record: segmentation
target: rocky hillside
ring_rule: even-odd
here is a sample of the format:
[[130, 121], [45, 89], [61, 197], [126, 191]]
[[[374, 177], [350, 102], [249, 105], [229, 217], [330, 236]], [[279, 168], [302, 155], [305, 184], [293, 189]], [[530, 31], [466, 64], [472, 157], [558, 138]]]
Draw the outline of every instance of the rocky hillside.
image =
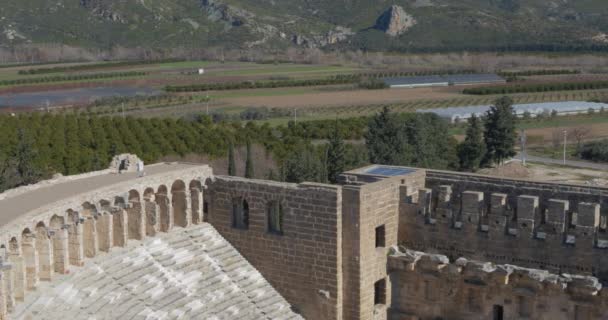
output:
[[235, 48], [267, 47], [280, 48], [291, 46], [405, 51], [418, 50], [493, 48], [545, 48], [608, 45], [608, 3], [604, 0], [406, 0], [385, 1], [357, 0], [120, 0], [21, 0], [5, 2], [0, 8], [0, 45], [6, 46], [21, 43], [58, 43], [106, 49], [119, 45], [127, 47], [156, 47], [179, 46], [197, 48], [216, 46]]

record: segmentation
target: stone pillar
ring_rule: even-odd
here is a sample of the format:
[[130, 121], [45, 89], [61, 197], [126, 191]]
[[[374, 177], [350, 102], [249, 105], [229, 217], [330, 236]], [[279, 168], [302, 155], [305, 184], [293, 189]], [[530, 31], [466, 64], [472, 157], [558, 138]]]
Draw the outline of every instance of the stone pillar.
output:
[[13, 301], [12, 293], [8, 284], [9, 282], [11, 270], [11, 265], [3, 261], [3, 259], [0, 259], [0, 320], [8, 319], [8, 314], [9, 310], [13, 308]]
[[37, 255], [35, 240], [35, 236], [30, 233], [25, 233], [22, 237], [22, 250], [24, 261], [26, 277], [26, 288], [29, 290], [35, 290], [38, 284], [39, 278], [38, 253]]
[[566, 230], [566, 215], [569, 208], [569, 201], [563, 200], [550, 199], [548, 202], [546, 221], [547, 227], [548, 227], [547, 232], [559, 235], [563, 234]]
[[128, 221], [126, 211], [123, 209], [117, 209], [112, 212], [113, 217], [112, 221], [113, 229], [113, 245], [119, 247], [124, 247], [127, 245], [128, 237]]
[[52, 231], [52, 235], [51, 235], [53, 246], [54, 272], [61, 274], [68, 274], [69, 263], [68, 234], [67, 226], [64, 225], [60, 228]]
[[448, 185], [443, 185], [438, 187], [439, 189], [436, 210], [435, 216], [437, 220], [441, 221], [445, 226], [451, 226], [453, 218], [453, 212], [451, 203], [452, 197], [452, 187]]
[[126, 210], [128, 219], [127, 226], [128, 224], [128, 239], [143, 240], [145, 237], [146, 231], [145, 216], [140, 202], [131, 202], [129, 206]]
[[84, 250], [83, 225], [79, 221], [75, 221], [68, 225], [68, 242], [69, 262], [71, 265], [78, 266], [84, 266]]
[[152, 237], [156, 235], [159, 231], [160, 225], [160, 211], [159, 207], [155, 202], [146, 200], [144, 203], [146, 218], [145, 216], [146, 228], [146, 235]]
[[191, 193], [186, 191], [183, 192], [185, 192], [186, 202], [186, 209], [185, 207], [186, 215], [186, 226], [184, 227], [188, 227], [192, 226], [192, 219], [193, 221], [192, 214], [192, 208]]
[[469, 224], [475, 226], [479, 226], [483, 206], [484, 196], [484, 192], [466, 191], [462, 193], [462, 219], [463, 224]]
[[36, 249], [38, 254], [39, 276], [40, 280], [51, 281], [54, 271], [54, 266], [53, 268], [54, 260], [53, 255], [52, 244], [48, 234], [48, 230], [45, 228], [41, 228], [37, 230], [36, 240]]
[[203, 222], [202, 207], [203, 200], [202, 197], [202, 193], [200, 189], [196, 188], [192, 188], [191, 190], [190, 188], [191, 207], [192, 217], [191, 219], [193, 224], [199, 224]]
[[98, 248], [100, 251], [109, 252], [113, 246], [113, 215], [109, 213], [105, 212], [98, 217], [97, 228], [97, 238]]
[[20, 301], [24, 300], [26, 284], [25, 269], [23, 259], [19, 246], [16, 242], [11, 241], [8, 256], [8, 260], [12, 265], [11, 276], [11, 280], [13, 292], [15, 300]]
[[15, 304], [14, 294], [13, 287], [12, 264], [7, 261], [3, 258], [0, 264], [0, 269], [2, 272], [2, 285], [4, 289], [4, 302], [7, 313], [13, 311]]
[[522, 195], [518, 197], [517, 204], [517, 217], [518, 233], [527, 236], [532, 237], [533, 232], [535, 224], [535, 217], [538, 210], [539, 204], [539, 198], [535, 196]]
[[91, 258], [95, 257], [99, 249], [98, 246], [97, 223], [97, 218], [90, 216], [86, 217], [83, 223], [83, 230], [84, 236], [83, 234], [84, 247], [83, 252], [84, 250], [84, 257]]

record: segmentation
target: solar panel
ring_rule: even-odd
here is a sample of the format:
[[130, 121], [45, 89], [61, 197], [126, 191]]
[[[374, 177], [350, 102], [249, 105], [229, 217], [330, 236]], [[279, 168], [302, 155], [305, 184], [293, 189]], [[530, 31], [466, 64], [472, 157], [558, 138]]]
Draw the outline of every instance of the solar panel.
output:
[[398, 167], [374, 166], [376, 167], [374, 167], [369, 169], [364, 172], [367, 174], [373, 175], [390, 176], [396, 176], [405, 175], [411, 173], [415, 171], [414, 169]]

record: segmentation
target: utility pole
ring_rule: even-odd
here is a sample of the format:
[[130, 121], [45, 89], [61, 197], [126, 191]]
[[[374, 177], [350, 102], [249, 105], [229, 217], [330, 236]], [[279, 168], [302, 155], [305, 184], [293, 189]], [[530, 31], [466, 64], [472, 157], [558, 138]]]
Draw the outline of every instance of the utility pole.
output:
[[564, 139], [563, 156], [563, 164], [566, 165], [566, 155], [567, 139], [567, 130], [563, 130], [564, 135]]
[[206, 114], [209, 115], [209, 95], [206, 95], [206, 99], [205, 97], [206, 103]]
[[527, 138], [526, 133], [524, 129], [521, 129], [520, 138], [521, 142], [521, 146], [522, 152], [521, 150], [522, 159], [522, 163], [525, 167], [526, 165], [527, 157], [527, 153], [526, 146]]

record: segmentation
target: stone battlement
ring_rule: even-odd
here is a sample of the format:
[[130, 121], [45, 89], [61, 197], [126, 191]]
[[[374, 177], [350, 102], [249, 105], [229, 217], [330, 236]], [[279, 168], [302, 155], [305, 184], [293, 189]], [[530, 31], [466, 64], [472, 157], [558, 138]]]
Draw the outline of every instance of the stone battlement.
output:
[[608, 206], [606, 189], [508, 179], [434, 171], [427, 171], [425, 186], [409, 193], [400, 211], [400, 243], [417, 250], [442, 253], [454, 258], [463, 257], [508, 264], [516, 264], [525, 267], [544, 269], [559, 273], [565, 272], [598, 276], [603, 280], [608, 279], [608, 224]]
[[[598, 319], [607, 317], [608, 292], [595, 277], [571, 275], [567, 274], [559, 275], [543, 270], [524, 268], [512, 265], [500, 265], [461, 258], [451, 263], [447, 256], [426, 253], [393, 247], [389, 256], [388, 265], [395, 288], [391, 313], [398, 319], [421, 319], [434, 318], [443, 314], [451, 314], [450, 319], [488, 319], [498, 313], [502, 315], [501, 319], [520, 319], [524, 318], [537, 319], [547, 319]], [[408, 318], [408, 313], [417, 315]]]

